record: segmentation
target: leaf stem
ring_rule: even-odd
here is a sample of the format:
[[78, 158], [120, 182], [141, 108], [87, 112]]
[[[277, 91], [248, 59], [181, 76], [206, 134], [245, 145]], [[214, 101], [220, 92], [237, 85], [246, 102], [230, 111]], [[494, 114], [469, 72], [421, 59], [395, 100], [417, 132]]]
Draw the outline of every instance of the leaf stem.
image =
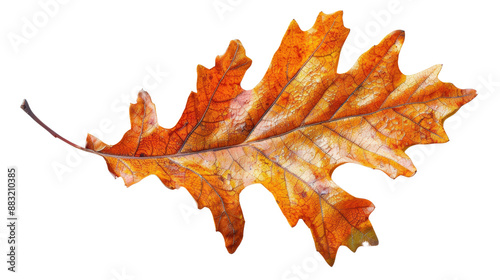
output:
[[51, 135], [76, 148], [87, 152], [92, 152], [92, 151], [76, 144], [68, 140], [60, 135], [54, 131], [49, 127], [42, 122], [33, 112], [29, 106], [29, 105], [26, 99], [24, 99], [23, 102], [20, 107], [36, 122], [51, 134]]

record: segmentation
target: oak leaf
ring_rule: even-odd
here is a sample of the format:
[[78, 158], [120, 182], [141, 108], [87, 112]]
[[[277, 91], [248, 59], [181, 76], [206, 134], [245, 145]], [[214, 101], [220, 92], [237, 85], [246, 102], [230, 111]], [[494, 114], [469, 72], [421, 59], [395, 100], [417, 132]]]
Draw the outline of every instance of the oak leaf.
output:
[[392, 178], [402, 175], [411, 177], [417, 170], [404, 151], [414, 144], [442, 143], [449, 141], [442, 125], [443, 121], [476, 96], [475, 89], [457, 89], [453, 84], [440, 82], [437, 77], [442, 66], [434, 66], [417, 74], [407, 76], [401, 73], [397, 65], [398, 55], [404, 39], [404, 31], [394, 31], [361, 56], [350, 70], [342, 74], [337, 73], [339, 54], [350, 30], [343, 26], [341, 11], [330, 15], [321, 13], [311, 29], [303, 31], [292, 21], [261, 82], [252, 90], [242, 90], [240, 83], [251, 62], [239, 40], [231, 41], [225, 53], [217, 57], [213, 69], [198, 66], [197, 92], [190, 93], [184, 112], [176, 125], [168, 130], [158, 125], [155, 105], [146, 91], [139, 92], [137, 103], [130, 106], [131, 128], [116, 145], [108, 145], [88, 134], [86, 148], [80, 147], [63, 138], [42, 123], [30, 110], [26, 101], [22, 108], [55, 136], [76, 147], [103, 156], [112, 175], [122, 178], [129, 187], [150, 175], [156, 175], [170, 189], [185, 187], [197, 202], [199, 208], [208, 207], [213, 214], [216, 230], [222, 233], [228, 252], [233, 253], [243, 239], [244, 220], [238, 196], [245, 186], [256, 183], [264, 185], [273, 195], [292, 228], [301, 218], [311, 230], [317, 249], [329, 264], [333, 265], [338, 248], [343, 244], [354, 251], [365, 242], [377, 246], [378, 241], [368, 217], [375, 207], [370, 201], [351, 196], [332, 181], [331, 176], [334, 169], [345, 163], [356, 163], [383, 171]]

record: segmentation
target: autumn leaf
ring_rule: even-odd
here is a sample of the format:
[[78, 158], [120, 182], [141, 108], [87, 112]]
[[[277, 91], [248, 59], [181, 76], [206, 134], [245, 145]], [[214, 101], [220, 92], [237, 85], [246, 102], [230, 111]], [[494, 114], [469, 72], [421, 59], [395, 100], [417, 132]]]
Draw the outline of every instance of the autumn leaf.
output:
[[184, 112], [176, 125], [168, 130], [158, 124], [155, 105], [146, 91], [139, 92], [137, 103], [130, 106], [131, 128], [116, 145], [108, 145], [88, 134], [86, 148], [80, 147], [65, 139], [43, 124], [30, 110], [26, 101], [22, 108], [52, 134], [77, 148], [102, 156], [112, 174], [123, 179], [128, 187], [151, 175], [155, 175], [170, 189], [185, 187], [197, 202], [199, 208], [208, 207], [213, 214], [216, 230], [222, 233], [228, 252], [233, 253], [243, 239], [244, 219], [238, 196], [246, 186], [256, 183], [264, 185], [273, 195], [292, 228], [301, 218], [311, 230], [317, 249], [329, 264], [333, 265], [338, 248], [343, 245], [354, 251], [365, 242], [377, 246], [378, 241], [368, 217], [375, 207], [370, 201], [351, 196], [332, 181], [331, 176], [334, 169], [345, 163], [356, 163], [382, 171], [392, 178], [399, 176], [412, 176], [417, 170], [404, 150], [413, 145], [448, 142], [443, 126], [443, 121], [476, 96], [475, 89], [457, 89], [453, 84], [440, 82], [437, 77], [442, 66], [434, 66], [417, 74], [407, 76], [401, 73], [396, 62], [404, 39], [404, 31], [395, 31], [362, 55], [348, 72], [339, 75], [337, 68], [341, 48], [350, 31], [342, 25], [342, 11], [329, 15], [320, 13], [313, 27], [307, 31], [302, 31], [295, 21], [291, 23], [262, 80], [253, 90], [241, 89], [240, 83], [251, 62], [239, 40], [232, 40], [226, 52], [217, 58], [213, 69], [198, 66], [197, 92], [190, 93]]

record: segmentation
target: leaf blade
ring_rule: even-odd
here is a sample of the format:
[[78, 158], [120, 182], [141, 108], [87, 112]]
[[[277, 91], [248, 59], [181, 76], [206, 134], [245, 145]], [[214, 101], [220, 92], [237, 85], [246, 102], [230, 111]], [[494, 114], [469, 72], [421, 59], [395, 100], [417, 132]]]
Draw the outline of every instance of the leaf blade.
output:
[[263, 79], [254, 89], [244, 91], [239, 84], [251, 63], [238, 39], [231, 41], [225, 53], [217, 58], [213, 69], [198, 66], [197, 91], [190, 94], [184, 111], [178, 123], [169, 130], [158, 125], [155, 106], [147, 92], [139, 92], [137, 103], [130, 105], [131, 128], [116, 145], [108, 145], [91, 135], [87, 136], [86, 148], [79, 147], [63, 138], [42, 123], [31, 111], [25, 101], [21, 107], [36, 121], [56, 137], [75, 147], [101, 156], [105, 159], [109, 171], [116, 177], [122, 177], [128, 187], [151, 175], [155, 175], [170, 189], [185, 187], [197, 202], [199, 208], [207, 207], [211, 210], [216, 228], [223, 235], [227, 250], [232, 254], [241, 243], [245, 223], [238, 196], [247, 185], [260, 182], [272, 193], [289, 224], [294, 227], [301, 218], [310, 229], [317, 249], [329, 264], [333, 265], [338, 248], [343, 245], [354, 251], [365, 242], [371, 245], [378, 245], [378, 239], [368, 218], [375, 206], [369, 201], [351, 196], [331, 180], [332, 171], [344, 163], [355, 163], [383, 171], [390, 177], [412, 176], [417, 170], [404, 150], [416, 144], [443, 143], [449, 141], [443, 126], [445, 120], [476, 96], [475, 89], [457, 89], [453, 84], [439, 81], [438, 76], [441, 66], [435, 66], [416, 74], [407, 76], [400, 72], [397, 61], [404, 39], [404, 31], [395, 31], [362, 55], [347, 73], [337, 73], [339, 54], [348, 33], [342, 22], [342, 11], [329, 15], [321, 13], [310, 30], [303, 32], [293, 20]]

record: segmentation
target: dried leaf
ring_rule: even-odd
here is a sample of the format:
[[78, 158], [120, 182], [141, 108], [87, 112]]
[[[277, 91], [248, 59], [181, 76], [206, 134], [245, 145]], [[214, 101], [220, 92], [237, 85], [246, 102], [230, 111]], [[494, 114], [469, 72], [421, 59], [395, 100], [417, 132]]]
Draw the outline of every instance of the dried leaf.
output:
[[25, 102], [23, 108], [55, 136], [76, 147], [103, 156], [112, 174], [123, 179], [128, 187], [151, 175], [157, 175], [168, 188], [185, 187], [197, 202], [199, 208], [208, 207], [213, 214], [216, 230], [222, 233], [228, 251], [233, 254], [243, 238], [244, 220], [239, 201], [239, 194], [248, 184], [261, 183], [272, 193], [290, 225], [294, 227], [301, 218], [311, 230], [317, 249], [332, 266], [339, 246], [344, 245], [354, 251], [365, 242], [375, 246], [378, 241], [368, 217], [375, 207], [370, 201], [351, 196], [333, 182], [330, 177], [335, 168], [345, 163], [356, 163], [382, 171], [393, 178], [400, 175], [412, 176], [417, 170], [404, 151], [412, 145], [448, 142], [448, 138], [443, 128], [443, 121], [476, 96], [475, 89], [457, 89], [453, 84], [440, 82], [437, 77], [442, 66], [434, 66], [417, 74], [407, 76], [401, 73], [397, 65], [398, 55], [404, 39], [404, 31], [395, 31], [362, 55], [348, 72], [342, 74], [336, 73], [340, 51], [349, 31], [343, 25], [341, 12], [328, 15], [321, 13], [311, 30], [302, 31], [295, 21], [291, 23], [262, 81], [252, 90], [242, 90], [240, 83], [251, 62], [239, 40], [231, 41], [225, 54], [217, 57], [214, 68], [198, 67], [197, 91], [190, 94], [186, 107], [177, 125], [169, 130], [158, 125], [155, 106], [145, 91], [140, 92], [136, 103], [130, 106], [131, 128], [116, 145], [108, 145], [88, 134], [86, 148], [79, 147], [61, 137], [37, 119]]

